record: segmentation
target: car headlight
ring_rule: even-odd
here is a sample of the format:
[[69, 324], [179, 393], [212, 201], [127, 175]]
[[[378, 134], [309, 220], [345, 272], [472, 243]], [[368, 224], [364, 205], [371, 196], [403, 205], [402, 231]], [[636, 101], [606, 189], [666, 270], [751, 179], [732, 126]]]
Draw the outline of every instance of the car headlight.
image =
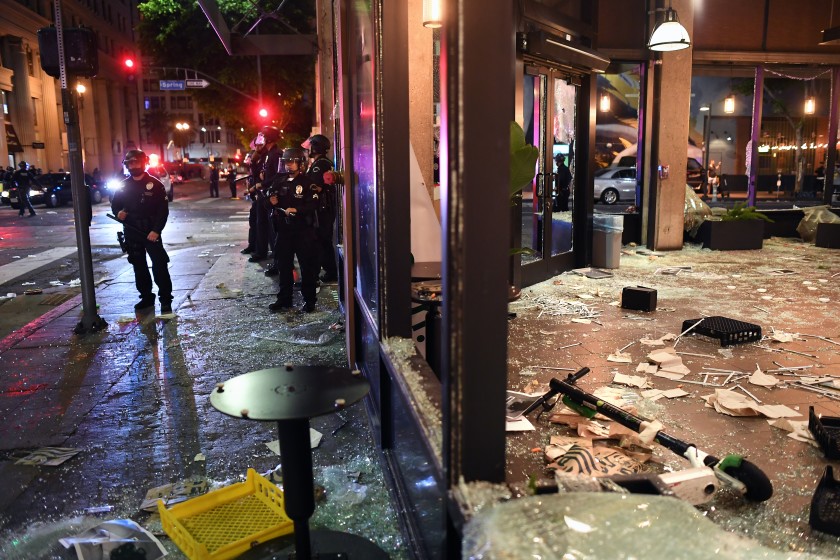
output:
[[[42, 194], [42, 192], [41, 191], [33, 190], [31, 189], [29, 192], [29, 196], [32, 197]], [[46, 192], [46, 191], [47, 190], [43, 191]]]
[[0, 193], [0, 197], [5, 198], [9, 198], [10, 196], [9, 191], [2, 191], [2, 193]]
[[106, 184], [106, 188], [111, 191], [115, 192], [121, 189], [122, 185], [122, 181], [120, 181], [116, 179], [110, 179]]

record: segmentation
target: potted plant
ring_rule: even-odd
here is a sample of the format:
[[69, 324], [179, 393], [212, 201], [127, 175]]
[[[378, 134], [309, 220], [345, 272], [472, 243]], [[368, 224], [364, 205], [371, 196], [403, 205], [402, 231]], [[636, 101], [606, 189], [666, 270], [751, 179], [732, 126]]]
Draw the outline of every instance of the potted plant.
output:
[[533, 249], [520, 247], [519, 242], [521, 234], [519, 223], [521, 213], [520, 206], [523, 189], [531, 183], [536, 173], [536, 163], [540, 153], [536, 147], [526, 142], [524, 132], [517, 122], [512, 121], [510, 125], [510, 153], [509, 198], [511, 205], [511, 227], [510, 232], [511, 240], [509, 281], [510, 285], [509, 299], [513, 300], [519, 297], [520, 289], [518, 285], [518, 271], [519, 256], [523, 254], [533, 254]]
[[707, 219], [701, 225], [698, 232], [698, 239], [702, 241], [704, 248], [709, 248], [713, 250], [754, 250], [763, 248], [764, 227], [765, 223], [773, 221], [763, 213], [759, 212], [752, 206], [746, 206], [744, 202], [739, 202], [721, 216], [719, 220]]

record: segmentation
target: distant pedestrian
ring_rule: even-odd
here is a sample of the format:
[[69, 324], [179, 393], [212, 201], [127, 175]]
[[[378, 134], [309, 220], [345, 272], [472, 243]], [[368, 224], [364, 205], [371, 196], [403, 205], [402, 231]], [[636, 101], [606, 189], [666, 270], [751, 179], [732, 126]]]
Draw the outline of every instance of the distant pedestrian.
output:
[[19, 217], [24, 216], [24, 210], [28, 209], [30, 217], [37, 215], [33, 208], [30, 200], [29, 193], [33, 183], [42, 189], [41, 184], [28, 168], [28, 164], [23, 160], [18, 164], [19, 169], [13, 173], [12, 180], [16, 188], [19, 207]]
[[236, 182], [236, 175], [237, 175], [235, 166], [231, 166], [228, 173], [227, 179], [231, 194], [231, 199], [237, 199]]
[[154, 281], [158, 288], [158, 295], [162, 314], [172, 313], [172, 283], [168, 268], [169, 259], [160, 236], [168, 217], [168, 200], [165, 187], [160, 181], [146, 172], [149, 160], [148, 156], [141, 150], [129, 150], [126, 154], [123, 163], [129, 174], [111, 201], [111, 208], [119, 220], [124, 223], [124, 231], [128, 260], [133, 267], [135, 275], [135, 284], [141, 299], [135, 306], [135, 310], [143, 310], [154, 306], [155, 302], [152, 282], [146, 258], [147, 253], [151, 261]]
[[555, 162], [557, 166], [557, 171], [555, 175], [555, 187], [556, 197], [554, 201], [554, 211], [569, 211], [569, 202], [571, 191], [571, 187], [572, 175], [565, 163], [565, 157], [562, 153], [555, 156]]
[[219, 198], [219, 173], [218, 166], [212, 165], [210, 167], [210, 198]]

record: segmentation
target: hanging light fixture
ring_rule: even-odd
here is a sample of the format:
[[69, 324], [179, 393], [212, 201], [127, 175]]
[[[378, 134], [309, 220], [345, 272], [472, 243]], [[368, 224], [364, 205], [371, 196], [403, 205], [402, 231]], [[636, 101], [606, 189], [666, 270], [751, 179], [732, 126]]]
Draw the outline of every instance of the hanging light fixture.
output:
[[725, 98], [724, 103], [724, 113], [731, 114], [735, 112], [735, 96], [731, 94]]
[[808, 115], [813, 115], [815, 112], [815, 97], [811, 96], [806, 98], [804, 108], [804, 113]]
[[605, 93], [600, 98], [599, 107], [600, 111], [605, 113], [610, 111], [611, 105], [611, 101], [609, 95]]
[[[672, 51], [684, 49], [690, 46], [690, 38], [686, 29], [679, 22], [677, 12], [671, 7], [669, 1], [669, 6], [665, 11], [665, 19], [656, 25], [648, 43], [648, 49], [655, 51]], [[655, 11], [660, 11], [663, 9], [656, 9]]]
[[423, 26], [427, 28], [440, 28], [442, 25], [442, 0], [423, 0]]

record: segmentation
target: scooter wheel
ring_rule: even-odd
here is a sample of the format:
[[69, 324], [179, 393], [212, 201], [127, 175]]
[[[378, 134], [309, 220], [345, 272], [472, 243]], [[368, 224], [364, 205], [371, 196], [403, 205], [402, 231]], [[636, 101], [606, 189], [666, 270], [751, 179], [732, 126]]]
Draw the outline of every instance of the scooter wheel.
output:
[[744, 495], [748, 500], [756, 502], [762, 502], [768, 500], [773, 494], [773, 487], [771, 482], [765, 473], [757, 466], [747, 460], [743, 459], [738, 466], [729, 466], [723, 469], [725, 473], [742, 482], [746, 487], [746, 491]]

